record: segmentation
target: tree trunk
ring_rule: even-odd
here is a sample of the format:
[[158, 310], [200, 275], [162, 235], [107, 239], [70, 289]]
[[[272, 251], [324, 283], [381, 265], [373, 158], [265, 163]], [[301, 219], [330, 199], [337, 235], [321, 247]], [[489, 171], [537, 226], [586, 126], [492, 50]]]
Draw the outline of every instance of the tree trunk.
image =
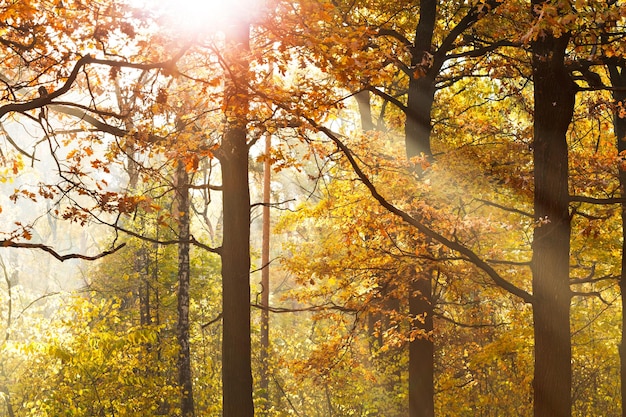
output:
[[[223, 330], [222, 353], [223, 417], [250, 417], [254, 415], [253, 398], [253, 385], [251, 368], [250, 313], [250, 201], [248, 177], [248, 149], [246, 139], [246, 120], [249, 104], [245, 78], [248, 70], [247, 57], [249, 50], [249, 26], [240, 24], [227, 35], [226, 46], [229, 69], [226, 82], [224, 111], [227, 124], [218, 156], [220, 161], [222, 176], [223, 220], [223, 241], [221, 249], [223, 297]], [[239, 77], [235, 81], [229, 77]]]
[[6, 415], [9, 417], [15, 417], [15, 413], [13, 408], [12, 405], [12, 401], [10, 393], [7, 387], [3, 385], [0, 389], [0, 390], [3, 394], [5, 403], [6, 405]]
[[268, 410], [269, 394], [269, 362], [268, 364], [270, 346], [269, 337], [269, 311], [270, 273], [269, 259], [270, 249], [270, 211], [271, 161], [271, 135], [266, 135], [265, 152], [266, 158], [264, 162], [263, 193], [262, 234], [262, 252], [261, 256], [262, 272], [262, 281], [261, 304], [263, 308], [261, 311], [261, 345], [260, 360], [261, 364], [260, 377], [260, 384], [262, 404], [262, 409], [265, 414]]
[[433, 65], [432, 43], [437, 11], [437, 0], [425, 0], [420, 3], [420, 17], [416, 28], [415, 41], [411, 49], [411, 67], [413, 74], [409, 80], [406, 115], [405, 134], [406, 151], [409, 158], [423, 154], [427, 157], [431, 157], [432, 153], [430, 143], [431, 127], [431, 110], [434, 102], [435, 86], [435, 77], [439, 71], [438, 67]]
[[354, 96], [357, 102], [358, 106], [361, 124], [361, 128], [364, 133], [375, 129], [374, 127], [371, 110], [371, 106], [370, 91], [364, 90], [359, 92]]
[[189, 339], [190, 331], [189, 316], [190, 294], [190, 247], [189, 240], [190, 236], [189, 197], [189, 178], [184, 163], [178, 162], [176, 170], [176, 177], [177, 201], [175, 208], [178, 219], [178, 238], [180, 242], [178, 246], [178, 315], [177, 336], [179, 345], [178, 368], [178, 383], [181, 390], [181, 416], [186, 417], [194, 417], [194, 405]]
[[433, 326], [432, 282], [430, 270], [420, 271], [419, 276], [415, 277], [411, 283], [411, 293], [409, 299], [409, 313], [414, 322], [412, 328], [417, 330], [416, 335], [409, 343], [409, 417], [434, 417], [434, 345], [432, 340]]
[[[619, 351], [620, 363], [621, 401], [622, 417], [626, 417], [626, 314], [624, 314], [624, 306], [626, 306], [626, 203], [622, 202], [621, 207], [622, 233], [622, 248], [621, 271], [619, 282], [621, 295], [622, 313], [622, 331]], [[613, 120], [616, 139], [616, 143], [619, 154], [626, 153], [626, 117], [620, 114], [620, 107], [623, 109], [626, 105], [626, 91], [622, 90], [626, 87], [626, 68], [622, 67], [610, 66], [609, 71], [611, 83], [613, 87], [618, 88], [613, 92], [613, 96], [616, 106]], [[621, 194], [622, 198], [626, 197], [626, 170], [622, 165], [619, 169], [619, 177]]]
[[[438, 0], [425, 0], [420, 3], [420, 17], [416, 27], [415, 40], [411, 50], [411, 67], [413, 73], [409, 80], [405, 130], [405, 141], [407, 157], [421, 156], [432, 157], [430, 142], [431, 132], [431, 112], [434, 101], [435, 81], [439, 68], [433, 65], [432, 42], [436, 20]], [[424, 275], [419, 277], [411, 276], [409, 300], [409, 311], [412, 318], [423, 316], [425, 321], [414, 320], [420, 334], [409, 343], [409, 417], [434, 417], [434, 347], [432, 339], [433, 324], [432, 319], [433, 304], [432, 299], [432, 284], [430, 273], [424, 271]]]
[[564, 65], [565, 50], [570, 39], [567, 33], [558, 38], [546, 32], [531, 44], [534, 85], [534, 213], [536, 224], [532, 246], [533, 252], [532, 260], [533, 314], [535, 345], [534, 394], [534, 417], [571, 417], [571, 385], [572, 381], [571, 362], [570, 313], [571, 292], [569, 286], [569, 256], [571, 227], [570, 223], [568, 183], [568, 148], [566, 135], [573, 113], [576, 91], [575, 86]]

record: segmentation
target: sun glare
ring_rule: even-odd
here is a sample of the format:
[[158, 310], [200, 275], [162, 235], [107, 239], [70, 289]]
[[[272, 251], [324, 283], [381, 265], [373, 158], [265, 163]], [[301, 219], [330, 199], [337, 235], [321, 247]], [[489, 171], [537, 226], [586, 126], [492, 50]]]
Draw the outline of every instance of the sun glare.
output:
[[187, 34], [208, 33], [222, 31], [233, 25], [245, 22], [249, 22], [260, 13], [261, 2], [258, 0], [157, 0], [160, 10], [164, 12], [164, 17], [168, 25], [172, 25], [183, 33]]

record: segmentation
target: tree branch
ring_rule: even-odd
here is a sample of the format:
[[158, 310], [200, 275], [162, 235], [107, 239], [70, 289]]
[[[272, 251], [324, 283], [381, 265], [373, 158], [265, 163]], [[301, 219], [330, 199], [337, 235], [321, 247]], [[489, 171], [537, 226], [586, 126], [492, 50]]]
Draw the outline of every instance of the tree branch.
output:
[[91, 261], [96, 260], [116, 252], [126, 245], [126, 242], [110, 250], [102, 252], [94, 256], [89, 256], [81, 254], [70, 254], [62, 255], [49, 246], [43, 244], [29, 243], [15, 242], [11, 240], [0, 240], [0, 247], [24, 248], [41, 250], [50, 254], [61, 262], [72, 259], [79, 259]]
[[476, 201], [477, 201], [490, 206], [506, 211], [522, 215], [526, 217], [533, 218], [534, 218], [533, 214], [518, 209], [507, 207], [491, 201], [483, 199], [476, 199]]
[[396, 98], [372, 86], [368, 86], [364, 89], [369, 91], [385, 100], [386, 101], [390, 102], [396, 106], [400, 110], [406, 114], [409, 111], [406, 105]]
[[252, 303], [251, 306], [259, 309], [266, 310], [273, 313], [286, 313], [309, 312], [314, 312], [334, 310], [350, 313], [357, 313], [359, 310], [337, 305], [332, 303], [317, 306], [313, 306], [297, 308], [289, 308], [279, 307], [265, 306], [254, 303]]
[[622, 197], [606, 198], [597, 198], [585, 196], [578, 196], [574, 195], [569, 197], [570, 202], [577, 202], [593, 204], [602, 205], [619, 204], [626, 203], [626, 198]]
[[388, 36], [393, 38], [401, 42], [404, 46], [409, 47], [413, 44], [403, 35], [397, 31], [393, 29], [385, 28], [379, 28], [377, 32], [377, 35], [382, 36]]

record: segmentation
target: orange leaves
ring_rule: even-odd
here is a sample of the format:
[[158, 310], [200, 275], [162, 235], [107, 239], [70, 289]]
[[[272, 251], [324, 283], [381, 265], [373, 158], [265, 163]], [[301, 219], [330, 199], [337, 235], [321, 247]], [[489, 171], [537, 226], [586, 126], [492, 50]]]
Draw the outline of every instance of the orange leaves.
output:
[[132, 214], [139, 210], [141, 210], [148, 213], [160, 210], [160, 206], [154, 203], [150, 197], [144, 195], [138, 196], [121, 194], [110, 192], [100, 194], [99, 199], [99, 208], [105, 211], [123, 214]]
[[25, 189], [15, 189], [13, 193], [9, 197], [12, 202], [17, 203], [18, 199], [21, 198], [26, 198], [34, 202], [36, 202], [37, 201], [36, 194], [32, 192]]
[[16, 158], [18, 159], [13, 159], [11, 162], [11, 170], [14, 175], [15, 175], [22, 169], [24, 165], [22, 159], [20, 158]]
[[164, 88], [160, 88], [158, 91], [155, 101], [158, 104], [164, 105], [167, 104], [168, 96], [168, 91]]

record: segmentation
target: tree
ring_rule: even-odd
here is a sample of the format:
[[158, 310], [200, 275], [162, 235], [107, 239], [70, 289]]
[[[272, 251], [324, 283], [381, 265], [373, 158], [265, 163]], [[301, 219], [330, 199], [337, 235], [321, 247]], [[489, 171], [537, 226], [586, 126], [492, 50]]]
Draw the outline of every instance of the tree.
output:
[[[534, 216], [536, 224], [533, 239], [533, 257], [531, 266], [533, 273], [533, 320], [535, 337], [534, 415], [538, 417], [557, 416], [571, 416], [571, 349], [569, 312], [571, 299], [569, 283], [570, 215], [569, 211], [567, 131], [574, 111], [576, 87], [565, 66], [565, 53], [571, 35], [543, 27], [535, 36], [531, 44], [534, 88], [534, 125], [533, 144], [534, 166]], [[545, 1], [531, 3], [535, 12], [546, 6]], [[538, 25], [544, 24], [537, 13]]]
[[[434, 0], [414, 4], [401, 2], [392, 6], [369, 2], [327, 5], [322, 2], [317, 9], [308, 2], [303, 2], [303, 10], [321, 20], [336, 24], [330, 30], [328, 24], [306, 24], [304, 45], [315, 54], [317, 64], [321, 70], [332, 73], [340, 86], [346, 89], [361, 91], [357, 97], [361, 109], [365, 108], [364, 91], [369, 91], [397, 107], [404, 117], [403, 125], [407, 157], [412, 158], [417, 156], [432, 159], [431, 141], [432, 125], [431, 115], [435, 101], [435, 93], [439, 89], [472, 74], [465, 71], [462, 63], [458, 72], [443, 75], [442, 70], [447, 63], [466, 60], [472, 57], [480, 57], [502, 46], [514, 44], [513, 42], [496, 40], [489, 42], [477, 36], [474, 27], [486, 20], [483, 26], [496, 25], [500, 18], [492, 12], [502, 3], [490, 2], [467, 6], [441, 4]], [[427, 338], [414, 341], [410, 349], [410, 367], [413, 376], [409, 378], [410, 389], [409, 414], [413, 416], [430, 416], [434, 414], [433, 390], [433, 345]], [[415, 285], [409, 293], [414, 316], [426, 315], [426, 321], [421, 329], [426, 334], [432, 334], [432, 312], [431, 279], [428, 271], [420, 271], [418, 277], [410, 277]], [[440, 27], [441, 16], [449, 17], [451, 24]], [[485, 31], [487, 39], [497, 38]], [[361, 63], [357, 71], [353, 70], [357, 62]], [[363, 30], [368, 36], [365, 40], [362, 35]], [[362, 126], [369, 126], [366, 119]], [[433, 44], [436, 36], [439, 44]], [[377, 75], [373, 68], [380, 70]]]
[[[624, 106], [626, 103], [626, 91], [622, 91], [626, 86], [626, 70], [624, 66], [610, 65], [608, 69], [611, 83], [614, 88], [613, 95], [615, 106], [613, 121], [617, 151], [621, 157], [626, 151], [626, 114], [624, 114]], [[626, 202], [622, 201], [621, 206], [622, 234], [622, 253], [621, 272], [619, 280], [622, 306], [626, 305]], [[620, 358], [621, 391], [622, 399], [622, 417], [626, 416], [626, 349], [622, 347], [626, 345], [626, 333], [622, 332], [622, 337], [619, 350]], [[618, 175], [622, 200], [626, 195], [626, 171], [620, 165]], [[622, 310], [622, 329], [626, 328], [626, 315]]]
[[184, 161], [178, 161], [176, 168], [176, 192], [177, 201], [175, 207], [178, 218], [178, 238], [180, 242], [178, 246], [178, 286], [177, 303], [178, 316], [177, 335], [179, 347], [178, 360], [178, 383], [181, 390], [181, 414], [186, 417], [194, 415], [193, 382], [192, 378], [189, 328], [190, 284], [190, 209], [189, 192], [189, 178]]
[[261, 331], [260, 364], [261, 368], [260, 373], [260, 381], [261, 397], [264, 402], [261, 406], [262, 410], [267, 411], [269, 404], [269, 380], [270, 376], [269, 367], [270, 340], [269, 333], [269, 306], [270, 284], [270, 227], [271, 167], [271, 136], [266, 134], [265, 143], [265, 153], [263, 167], [263, 200], [262, 223], [262, 243], [261, 266], [262, 270], [261, 293]]
[[218, 157], [220, 161], [222, 175], [223, 221], [223, 240], [220, 252], [222, 263], [223, 307], [223, 365], [224, 417], [254, 416], [252, 393], [253, 387], [251, 366], [250, 317], [250, 198], [248, 179], [248, 153], [247, 132], [248, 98], [247, 83], [249, 43], [249, 23], [241, 22], [226, 37], [227, 62], [229, 74], [224, 94], [226, 126]]
[[[250, 331], [250, 154], [261, 137], [291, 135], [307, 146], [294, 151], [284, 142], [271, 151], [274, 167], [301, 166], [301, 159], [312, 154], [320, 166], [335, 168], [313, 174], [323, 183], [351, 177], [333, 192], [360, 195], [366, 190], [381, 207], [364, 206], [370, 215], [334, 207], [345, 222], [324, 221], [342, 231], [328, 240], [336, 249], [327, 266], [310, 266], [319, 275], [302, 281], [305, 295], [332, 301], [298, 307], [328, 327], [310, 327], [316, 350], [297, 372], [307, 374], [307, 366], [324, 368], [317, 380], [324, 389], [316, 395], [327, 413], [367, 413], [375, 410], [352, 401], [366, 386], [346, 376], [351, 367], [366, 379], [389, 358], [369, 354], [377, 347], [391, 349], [409, 373], [382, 372], [384, 380], [408, 385], [408, 406], [410, 416], [433, 416], [439, 400], [434, 395], [438, 376], [447, 387], [475, 381], [526, 380], [513, 375], [512, 335], [523, 334], [524, 356], [518, 363], [527, 364], [530, 336], [512, 323], [491, 331], [501, 317], [529, 318], [529, 311], [511, 312], [520, 302], [532, 306], [535, 337], [535, 415], [571, 415], [572, 358], [570, 327], [599, 310], [595, 302], [579, 302], [572, 322], [570, 307], [574, 284], [603, 298], [612, 289], [599, 284], [594, 263], [600, 261], [591, 245], [602, 215], [612, 231], [616, 224], [609, 214], [585, 210], [592, 197], [569, 195], [571, 190], [593, 193], [603, 188], [584, 179], [595, 160], [584, 150], [574, 133], [584, 122], [571, 123], [577, 91], [600, 88], [605, 75], [592, 72], [592, 66], [610, 64], [608, 75], [617, 86], [622, 80], [620, 6], [598, 13], [596, 4], [565, 6], [559, 2], [536, 0], [530, 6], [516, 1], [465, 3], [443, 2], [311, 1], [273, 3], [268, 22], [241, 21], [220, 33], [198, 30], [189, 37], [163, 25], [158, 11], [145, 13], [115, 2], [92, 4], [41, 0], [0, 6], [0, 51], [5, 63], [0, 111], [8, 152], [2, 149], [2, 179], [10, 179], [30, 164], [46, 171], [41, 181], [19, 181], [10, 197], [16, 202], [32, 201], [38, 209], [5, 222], [3, 246], [44, 250], [61, 260], [98, 258], [119, 249], [119, 235], [141, 238], [148, 245], [177, 247], [178, 296], [179, 383], [182, 415], [206, 412], [206, 400], [197, 388], [206, 380], [201, 370], [194, 369], [195, 320], [202, 320], [202, 333], [223, 317], [223, 415], [248, 417], [254, 414]], [[59, 240], [40, 239], [41, 219], [66, 220], [85, 227], [94, 221], [115, 231], [108, 249], [89, 256], [84, 248], [67, 255], [58, 252]], [[193, 247], [222, 257], [223, 311], [210, 317], [199, 315], [194, 302]], [[223, 244], [212, 248], [193, 222], [208, 217], [210, 192], [222, 191]], [[465, 323], [486, 338], [476, 347], [469, 336], [458, 339], [463, 353], [449, 353], [459, 373], [437, 366], [437, 355], [446, 350], [447, 330]], [[108, 393], [117, 388], [108, 371], [128, 372], [91, 352], [95, 365], [55, 350], [61, 368], [87, 367], [96, 374], [105, 368]], [[141, 286], [138, 295], [119, 298], [140, 303], [139, 325], [152, 325], [156, 290]], [[494, 304], [503, 297], [496, 286], [517, 297], [479, 323], [475, 317], [481, 297]], [[118, 408], [85, 395], [77, 409], [92, 413]], [[78, 347], [93, 329], [100, 340], [127, 340], [110, 334], [103, 328], [83, 328], [74, 340]], [[147, 273], [147, 256], [135, 251], [134, 273]], [[506, 369], [489, 375], [490, 361], [481, 349], [503, 357], [492, 362]], [[222, 184], [215, 185], [207, 172], [220, 163]], [[390, 384], [373, 385], [372, 402], [377, 402]], [[491, 390], [478, 382], [466, 390], [480, 397]], [[382, 343], [364, 343], [365, 317], [370, 317], [367, 330]], [[362, 132], [356, 133], [357, 115], [347, 98], [356, 96]], [[59, 402], [81, 382], [77, 380], [59, 390]], [[287, 311], [264, 302], [262, 316], [267, 323], [270, 311]], [[388, 145], [385, 134], [401, 139], [374, 156], [372, 150]], [[530, 74], [534, 85], [533, 106], [526, 94]], [[111, 98], [126, 89], [129, 99], [116, 104]], [[112, 179], [127, 166], [128, 183]], [[178, 202], [165, 211], [158, 199]], [[574, 147], [582, 163], [568, 158]], [[612, 233], [601, 247], [614, 246]], [[145, 227], [152, 215], [159, 227]], [[35, 131], [38, 139], [28, 140], [26, 131]], [[362, 274], [355, 274], [357, 259], [362, 263]], [[407, 158], [394, 146], [402, 142]], [[409, 346], [408, 357], [396, 347]], [[620, 138], [619, 116], [614, 129]], [[288, 404], [296, 414], [299, 404]], [[332, 196], [320, 203], [332, 205]], [[267, 378], [260, 385], [267, 393]]]

